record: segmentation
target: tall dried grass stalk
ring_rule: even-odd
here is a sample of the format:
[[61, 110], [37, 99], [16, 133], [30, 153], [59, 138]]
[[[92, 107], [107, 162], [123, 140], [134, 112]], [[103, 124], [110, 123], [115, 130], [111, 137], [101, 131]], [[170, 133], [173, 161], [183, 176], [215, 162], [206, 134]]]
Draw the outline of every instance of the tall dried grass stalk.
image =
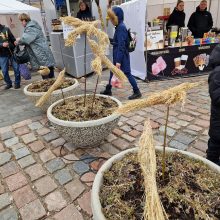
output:
[[37, 107], [41, 107], [49, 98], [53, 91], [54, 91], [62, 85], [64, 81], [65, 72], [65, 68], [64, 70], [60, 72], [55, 82], [54, 83], [44, 95], [38, 100], [35, 106]]
[[50, 69], [46, 66], [40, 66], [40, 70], [36, 72], [40, 73], [40, 75], [45, 76], [49, 75], [50, 71]]
[[101, 22], [102, 30], [105, 31], [105, 26], [103, 17], [101, 8], [102, 7], [98, 6], [98, 11], [99, 17]]
[[144, 99], [131, 101], [124, 105], [118, 109], [116, 111], [117, 114], [123, 114], [134, 111], [144, 108], [156, 105], [164, 104], [167, 105], [171, 105], [181, 101], [183, 106], [186, 100], [187, 91], [202, 84], [203, 82], [199, 82], [197, 83], [184, 83], [174, 87], [168, 89], [161, 92], [158, 92], [149, 96], [149, 97]]
[[166, 215], [165, 211], [160, 200], [159, 195], [157, 190], [156, 173], [156, 156], [153, 136], [152, 129], [150, 124], [150, 120], [148, 119], [145, 123], [144, 129], [141, 137], [139, 143], [138, 159], [142, 170], [142, 173], [144, 177], [145, 197], [144, 218], [146, 220], [164, 220], [168, 217], [165, 217]]
[[111, 8], [110, 7], [107, 11], [107, 15], [110, 20], [112, 21], [113, 25], [117, 26], [118, 24], [118, 18], [115, 14]]
[[102, 73], [102, 61], [100, 57], [96, 57], [91, 63], [91, 67], [94, 72], [96, 72], [100, 77]]

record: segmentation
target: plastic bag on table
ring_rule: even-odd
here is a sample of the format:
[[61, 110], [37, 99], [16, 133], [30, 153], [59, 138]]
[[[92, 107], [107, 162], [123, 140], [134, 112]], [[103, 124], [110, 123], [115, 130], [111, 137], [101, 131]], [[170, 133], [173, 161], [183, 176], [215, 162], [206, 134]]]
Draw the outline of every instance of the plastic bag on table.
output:
[[31, 78], [31, 74], [29, 69], [27, 65], [25, 64], [19, 64], [19, 70], [22, 77], [26, 80], [30, 80]]
[[113, 76], [111, 80], [111, 83], [112, 87], [117, 88], [123, 88], [123, 85], [121, 81], [114, 75]]

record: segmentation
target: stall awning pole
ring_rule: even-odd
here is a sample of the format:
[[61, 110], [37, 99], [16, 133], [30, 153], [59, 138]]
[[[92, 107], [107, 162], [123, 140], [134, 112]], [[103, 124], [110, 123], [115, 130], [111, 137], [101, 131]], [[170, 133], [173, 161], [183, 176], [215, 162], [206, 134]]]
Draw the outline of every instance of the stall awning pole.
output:
[[70, 5], [69, 0], [66, 0], [66, 3], [68, 16], [71, 16]]

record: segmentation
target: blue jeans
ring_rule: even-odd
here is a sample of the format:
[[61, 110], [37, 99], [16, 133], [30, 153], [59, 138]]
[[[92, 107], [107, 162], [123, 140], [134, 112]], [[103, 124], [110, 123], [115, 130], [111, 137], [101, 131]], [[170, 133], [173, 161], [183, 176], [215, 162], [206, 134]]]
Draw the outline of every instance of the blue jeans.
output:
[[9, 75], [9, 60], [10, 60], [14, 71], [15, 79], [15, 83], [16, 85], [20, 85], [20, 81], [21, 79], [20, 75], [19, 66], [12, 57], [0, 57], [0, 64], [4, 79], [4, 81], [5, 81], [7, 85], [12, 85], [12, 82]]
[[[138, 89], [137, 83], [135, 79], [131, 73], [130, 72], [128, 73], [124, 73], [128, 79], [133, 89], [133, 91], [134, 93], [139, 92], [139, 87]], [[113, 74], [114, 73], [110, 72], [109, 85], [111, 85], [111, 80], [113, 76]]]

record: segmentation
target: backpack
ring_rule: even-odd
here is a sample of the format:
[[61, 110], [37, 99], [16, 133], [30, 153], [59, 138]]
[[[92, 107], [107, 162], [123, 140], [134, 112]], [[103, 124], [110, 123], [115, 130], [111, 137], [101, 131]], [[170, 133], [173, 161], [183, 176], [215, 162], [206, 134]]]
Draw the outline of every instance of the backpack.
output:
[[26, 63], [30, 61], [30, 58], [26, 47], [24, 46], [25, 47], [21, 50], [20, 51], [20, 47], [17, 45], [14, 50], [14, 58], [18, 64], [22, 64]]
[[134, 51], [135, 51], [136, 45], [137, 43], [136, 34], [130, 31], [132, 30], [128, 29], [128, 49], [129, 53], [130, 53]]

